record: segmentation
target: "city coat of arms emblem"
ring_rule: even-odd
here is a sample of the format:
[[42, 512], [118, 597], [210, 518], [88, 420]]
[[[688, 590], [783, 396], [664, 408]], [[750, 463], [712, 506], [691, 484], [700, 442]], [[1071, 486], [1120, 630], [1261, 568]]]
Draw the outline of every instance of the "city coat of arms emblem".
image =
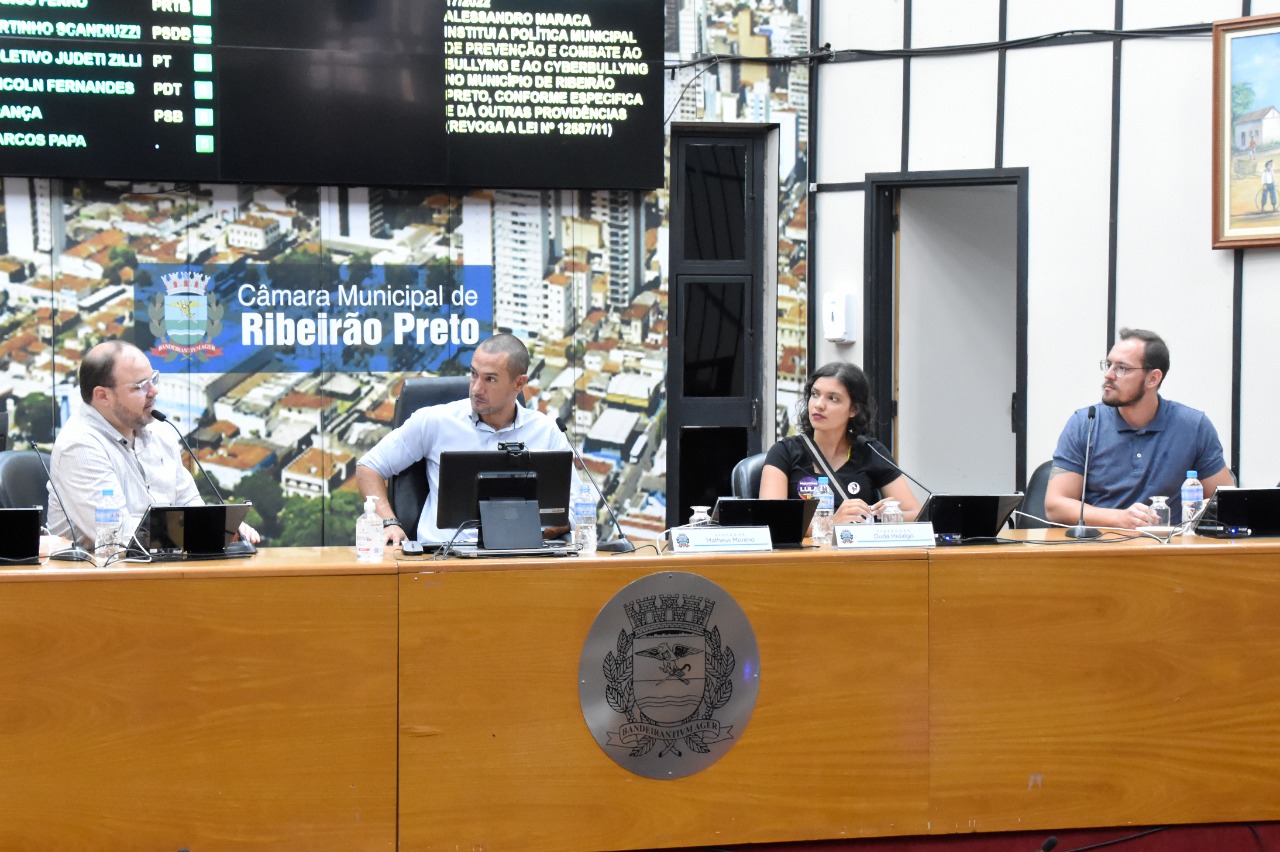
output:
[[221, 333], [224, 308], [214, 292], [208, 292], [209, 276], [191, 271], [182, 271], [163, 276], [164, 292], [157, 294], [148, 304], [149, 329], [158, 341], [150, 352], [171, 361], [179, 357], [204, 361], [222, 354], [222, 350], [211, 342]]
[[651, 778], [681, 778], [711, 765], [728, 750], [749, 719], [757, 694], [760, 668], [754, 635], [740, 608], [724, 590], [695, 574], [665, 573], [641, 579], [623, 589], [599, 614], [585, 645], [581, 662], [580, 695], [585, 719], [605, 753], [626, 769]]

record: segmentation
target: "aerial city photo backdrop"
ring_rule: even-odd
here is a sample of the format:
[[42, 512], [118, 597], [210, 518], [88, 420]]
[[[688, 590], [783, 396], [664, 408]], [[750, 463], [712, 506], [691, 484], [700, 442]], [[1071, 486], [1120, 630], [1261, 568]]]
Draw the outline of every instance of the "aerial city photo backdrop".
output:
[[[526, 340], [534, 357], [525, 402], [564, 419], [628, 533], [649, 538], [666, 525], [664, 417], [666, 403], [668, 192], [627, 189], [539, 189], [137, 181], [5, 176], [0, 234], [0, 393], [9, 415], [8, 445], [20, 449], [31, 439], [46, 448], [81, 403], [75, 374], [83, 353], [102, 339], [124, 336], [145, 349], [162, 376], [157, 407], [178, 424], [226, 498], [254, 502], [250, 519], [273, 545], [350, 545], [360, 502], [354, 485], [355, 461], [390, 429], [399, 386], [407, 376], [466, 373], [475, 344], [500, 329]], [[719, 62], [662, 72], [665, 121], [763, 122], [779, 124], [777, 409], [783, 428], [807, 368], [807, 65]], [[809, 49], [808, 2], [665, 0], [664, 54], [668, 64], [703, 54], [792, 57]], [[20, 111], [0, 120], [0, 134], [24, 124]]]

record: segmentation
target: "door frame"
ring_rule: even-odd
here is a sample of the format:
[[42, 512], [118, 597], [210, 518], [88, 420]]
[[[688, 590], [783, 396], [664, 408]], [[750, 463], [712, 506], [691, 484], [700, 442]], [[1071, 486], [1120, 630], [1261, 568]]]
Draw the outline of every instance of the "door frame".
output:
[[[683, 428], [746, 426], [746, 456], [760, 452], [766, 432], [771, 438], [776, 372], [765, 368], [774, 358], [776, 318], [770, 305], [776, 304], [777, 272], [777, 123], [672, 123], [670, 137], [671, 204], [669, 210], [668, 282], [669, 314], [666, 385], [667, 493], [667, 522], [670, 527], [684, 522], [689, 502], [680, 485], [682, 466], [697, 459], [684, 460], [679, 436]], [[679, 172], [684, 146], [708, 144], [741, 145], [746, 153], [744, 194], [744, 251], [741, 259], [691, 260], [685, 257], [684, 215], [689, 192]], [[745, 383], [741, 397], [690, 397], [685, 395], [684, 372], [685, 283], [748, 281], [743, 288]], [[711, 472], [722, 495], [729, 493], [731, 469]]]
[[[953, 187], [1014, 186], [1016, 190], [1016, 271], [1015, 385], [1010, 429], [1015, 433], [1015, 487], [1024, 491], [1026, 482], [1027, 419], [1028, 240], [1029, 176], [1028, 168], [875, 173], [866, 174], [864, 244], [867, 248], [864, 261], [864, 369], [871, 383], [878, 410], [888, 414], [888, 426], [877, 424], [877, 437], [894, 451], [893, 426], [897, 416], [894, 382], [896, 328], [894, 315], [896, 266], [895, 246], [898, 227], [897, 206], [902, 189]], [[895, 329], [894, 335], [882, 334], [884, 329]]]

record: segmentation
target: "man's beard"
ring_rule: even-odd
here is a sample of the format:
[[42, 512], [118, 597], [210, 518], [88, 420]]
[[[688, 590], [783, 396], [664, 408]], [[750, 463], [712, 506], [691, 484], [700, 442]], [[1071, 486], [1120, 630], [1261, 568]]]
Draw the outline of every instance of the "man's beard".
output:
[[1123, 399], [1118, 396], [1119, 395], [1108, 398], [1105, 391], [1102, 400], [1103, 404], [1109, 407], [1116, 408], [1126, 407], [1134, 405], [1142, 401], [1145, 397], [1145, 386], [1139, 389], [1134, 397]]

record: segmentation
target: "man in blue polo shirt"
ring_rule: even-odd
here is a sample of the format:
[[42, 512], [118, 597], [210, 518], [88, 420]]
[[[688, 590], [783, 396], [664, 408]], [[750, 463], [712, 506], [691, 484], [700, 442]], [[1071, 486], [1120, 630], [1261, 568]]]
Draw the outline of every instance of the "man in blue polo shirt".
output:
[[[376, 496], [376, 510], [384, 520], [388, 544], [396, 545], [410, 536], [421, 541], [450, 541], [455, 531], [436, 527], [437, 507], [441, 490], [439, 481], [440, 453], [447, 451], [497, 450], [500, 442], [522, 442], [530, 450], [570, 450], [568, 441], [553, 418], [518, 404], [517, 399], [527, 381], [530, 356], [523, 342], [509, 334], [498, 334], [482, 342], [472, 355], [469, 398], [419, 409], [402, 425], [387, 435], [358, 462], [355, 478], [362, 497]], [[389, 505], [387, 479], [412, 465], [425, 463], [429, 492], [415, 530], [402, 530]]]
[[[1235, 484], [1215, 428], [1204, 413], [1159, 396], [1158, 390], [1169, 369], [1169, 352], [1166, 343], [1155, 332], [1125, 328], [1101, 365], [1104, 377], [1102, 404], [1075, 411], [1060, 436], [1044, 501], [1048, 520], [1073, 525], [1080, 519], [1086, 445], [1091, 427], [1093, 432], [1084, 505], [1084, 524], [1101, 527], [1135, 528], [1157, 522], [1148, 500], [1153, 495], [1167, 496], [1173, 520], [1181, 517], [1180, 489], [1188, 470], [1197, 470], [1207, 499], [1219, 486]], [[1096, 423], [1089, 416], [1090, 409], [1096, 410]]]

